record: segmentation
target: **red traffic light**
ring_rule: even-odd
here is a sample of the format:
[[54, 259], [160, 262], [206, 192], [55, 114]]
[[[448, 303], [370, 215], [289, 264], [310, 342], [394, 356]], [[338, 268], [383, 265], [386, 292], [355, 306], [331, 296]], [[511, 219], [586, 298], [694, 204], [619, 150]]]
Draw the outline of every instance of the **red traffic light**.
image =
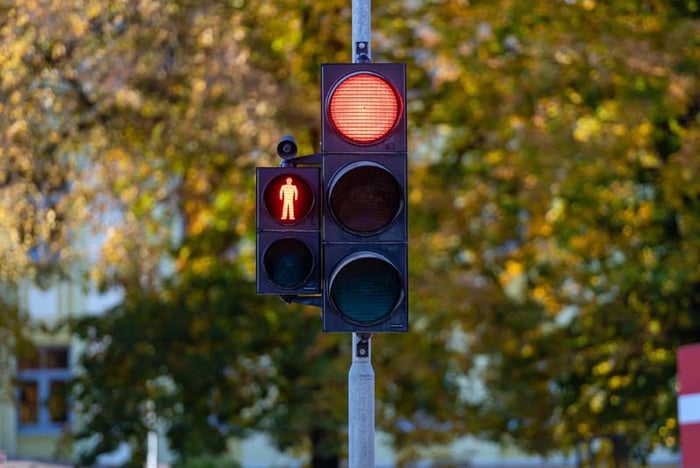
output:
[[382, 140], [396, 127], [402, 114], [403, 106], [402, 98], [392, 84], [382, 77], [376, 74], [368, 72], [360, 72], [347, 77], [337, 84], [328, 98], [327, 108], [329, 120], [340, 136], [353, 143], [362, 144], [372, 144]]
[[358, 63], [354, 64], [323, 64], [321, 68], [322, 150], [327, 155], [331, 153], [398, 152], [407, 151], [406, 124], [406, 81], [405, 64], [387, 63]]

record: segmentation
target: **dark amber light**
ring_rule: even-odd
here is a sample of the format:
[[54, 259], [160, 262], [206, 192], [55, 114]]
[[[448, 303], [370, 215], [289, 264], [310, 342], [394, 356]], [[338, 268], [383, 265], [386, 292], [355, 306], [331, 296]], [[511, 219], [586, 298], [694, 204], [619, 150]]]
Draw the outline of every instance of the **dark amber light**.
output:
[[338, 222], [351, 231], [360, 235], [369, 235], [378, 233], [386, 229], [399, 213], [403, 202], [400, 186], [392, 174], [385, 169], [377, 165], [352, 165], [339, 175], [332, 187], [329, 200], [332, 214]]
[[369, 73], [358, 73], [347, 78], [338, 84], [330, 95], [328, 106], [328, 118], [338, 133], [344, 138], [352, 142], [360, 144], [370, 144], [380, 141], [389, 135], [396, 126], [401, 114], [403, 104], [400, 97], [394, 88], [384, 79], [377, 75]]

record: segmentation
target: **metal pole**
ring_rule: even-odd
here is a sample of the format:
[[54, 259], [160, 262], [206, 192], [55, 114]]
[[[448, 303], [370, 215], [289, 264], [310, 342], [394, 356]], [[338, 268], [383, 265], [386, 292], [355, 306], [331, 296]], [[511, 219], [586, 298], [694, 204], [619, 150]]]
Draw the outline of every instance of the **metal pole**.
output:
[[[371, 334], [353, 333], [352, 342], [352, 362], [348, 376], [348, 468], [370, 468], [375, 466], [375, 377], [371, 362]], [[352, 63], [359, 63], [371, 61], [371, 0], [352, 0]]]
[[348, 468], [369, 468], [374, 467], [375, 455], [375, 400], [374, 390], [375, 377], [371, 362], [371, 334], [353, 333], [352, 362], [348, 377], [348, 398], [349, 420], [348, 449], [349, 455]]
[[365, 62], [371, 59], [371, 0], [352, 0], [352, 63]]
[[147, 432], [147, 453], [146, 468], [157, 468], [158, 464], [158, 436], [156, 432], [152, 430]]
[[146, 401], [146, 423], [149, 429], [147, 435], [147, 457], [145, 465], [145, 468], [157, 468], [158, 464], [158, 436], [156, 431], [157, 425], [157, 417], [155, 411], [155, 403], [151, 400]]

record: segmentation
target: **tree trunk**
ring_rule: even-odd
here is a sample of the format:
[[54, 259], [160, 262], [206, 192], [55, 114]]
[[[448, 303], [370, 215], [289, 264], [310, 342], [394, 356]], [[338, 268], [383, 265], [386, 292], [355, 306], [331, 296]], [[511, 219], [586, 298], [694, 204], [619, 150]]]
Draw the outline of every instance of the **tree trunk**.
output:
[[324, 429], [314, 428], [311, 432], [311, 439], [312, 451], [311, 468], [338, 468], [340, 465], [340, 457], [337, 453], [327, 454], [328, 448], [334, 444], [324, 444], [326, 438], [331, 437]]
[[338, 468], [340, 464], [340, 459], [338, 455], [325, 455], [313, 454], [311, 464], [311, 468]]

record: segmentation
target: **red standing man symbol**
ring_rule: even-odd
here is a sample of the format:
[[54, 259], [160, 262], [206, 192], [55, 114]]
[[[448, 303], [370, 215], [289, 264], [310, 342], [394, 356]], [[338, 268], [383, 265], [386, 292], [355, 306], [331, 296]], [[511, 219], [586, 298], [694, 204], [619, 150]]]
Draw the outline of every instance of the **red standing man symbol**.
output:
[[294, 202], [298, 200], [298, 191], [296, 185], [292, 184], [292, 177], [286, 177], [286, 184], [282, 185], [279, 192], [279, 199], [283, 201], [281, 220], [295, 220]]

